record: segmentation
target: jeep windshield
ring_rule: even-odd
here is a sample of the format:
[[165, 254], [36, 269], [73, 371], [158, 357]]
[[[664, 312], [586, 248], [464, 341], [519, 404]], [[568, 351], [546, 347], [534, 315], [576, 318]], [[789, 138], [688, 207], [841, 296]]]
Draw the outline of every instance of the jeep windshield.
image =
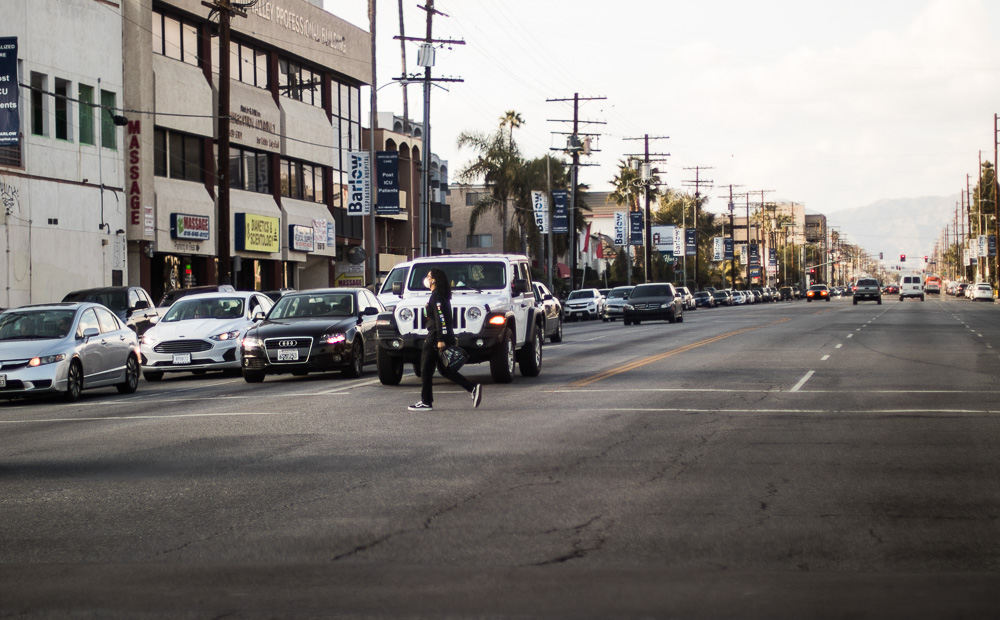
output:
[[506, 263], [500, 262], [467, 261], [447, 261], [439, 263], [429, 262], [422, 262], [411, 269], [408, 290], [413, 291], [428, 291], [423, 282], [431, 269], [440, 269], [447, 274], [453, 291], [495, 289], [504, 289], [507, 285]]

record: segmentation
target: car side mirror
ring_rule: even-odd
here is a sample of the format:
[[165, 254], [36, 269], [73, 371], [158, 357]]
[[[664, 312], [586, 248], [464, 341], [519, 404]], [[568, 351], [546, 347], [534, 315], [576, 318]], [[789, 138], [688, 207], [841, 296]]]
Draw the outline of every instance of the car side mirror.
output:
[[402, 296], [402, 288], [403, 290], [402, 282], [393, 282], [391, 287], [391, 291], [394, 295], [398, 296]]
[[519, 278], [515, 278], [512, 282], [512, 288], [511, 286], [512, 295], [516, 295], [515, 296], [524, 294], [527, 290], [528, 285], [527, 280]]
[[91, 327], [84, 330], [83, 335], [83, 340], [88, 340], [92, 337], [99, 336], [100, 334], [100, 329], [93, 327]]
[[553, 300], [554, 298], [552, 294], [547, 294], [543, 296], [543, 300], [546, 301]]
[[139, 300], [132, 309], [132, 310], [136, 311], [141, 310], [145, 310], [149, 308], [149, 302], [145, 300]]
[[257, 310], [254, 314], [252, 318], [252, 322], [257, 322], [262, 321], [265, 317], [266, 316], [265, 312], [261, 310]]
[[378, 315], [379, 311], [376, 307], [370, 306], [360, 312], [360, 317]]

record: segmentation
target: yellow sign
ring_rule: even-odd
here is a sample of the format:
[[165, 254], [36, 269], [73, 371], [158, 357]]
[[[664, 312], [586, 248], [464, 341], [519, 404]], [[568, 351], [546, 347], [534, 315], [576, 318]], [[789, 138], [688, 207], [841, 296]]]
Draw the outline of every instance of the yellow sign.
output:
[[236, 229], [236, 242], [237, 250], [258, 252], [275, 253], [280, 251], [280, 218], [276, 217], [263, 216], [249, 213], [236, 213], [235, 217]]
[[364, 274], [344, 273], [336, 277], [336, 287], [364, 288]]

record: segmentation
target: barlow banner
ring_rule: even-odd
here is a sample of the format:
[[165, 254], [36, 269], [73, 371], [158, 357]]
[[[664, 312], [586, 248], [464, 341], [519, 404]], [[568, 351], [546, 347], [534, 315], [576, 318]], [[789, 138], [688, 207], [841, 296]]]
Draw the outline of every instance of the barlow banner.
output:
[[16, 145], [19, 141], [19, 103], [17, 65], [17, 37], [0, 37], [0, 146]]
[[399, 160], [397, 151], [377, 151], [376, 156], [377, 196], [376, 215], [398, 215], [400, 211], [398, 177], [398, 166]]
[[630, 219], [630, 245], [643, 245], [643, 213], [640, 211], [633, 211], [629, 213]]
[[683, 255], [683, 246], [685, 235], [684, 228], [679, 227], [675, 227], [674, 232], [673, 246], [672, 251], [674, 256], [678, 257]]
[[616, 211], [614, 214], [614, 244], [617, 246], [623, 246], [626, 242], [626, 236], [625, 211]]
[[553, 225], [553, 233], [558, 234], [562, 233], [564, 234], [569, 232], [568, 203], [568, 191], [564, 190], [555, 190], [551, 192], [554, 202]]
[[548, 204], [547, 197], [544, 192], [538, 191], [531, 191], [532, 198], [533, 210], [536, 226], [541, 234], [548, 234]]
[[734, 257], [734, 240], [730, 238], [724, 238], [724, 260], [728, 261], [732, 261]]
[[347, 210], [348, 215], [359, 216], [366, 216], [371, 214], [371, 173], [369, 152], [353, 151], [349, 153], [349, 164]]
[[713, 261], [722, 261], [724, 256], [724, 241], [722, 237], [713, 237]]
[[686, 254], [688, 256], [695, 256], [697, 252], [696, 237], [696, 228], [685, 228]]

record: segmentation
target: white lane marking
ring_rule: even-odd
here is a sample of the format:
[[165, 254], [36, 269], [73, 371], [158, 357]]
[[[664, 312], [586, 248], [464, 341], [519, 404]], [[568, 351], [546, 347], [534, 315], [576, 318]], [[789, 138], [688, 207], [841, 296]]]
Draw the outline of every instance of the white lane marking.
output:
[[825, 361], [829, 359], [830, 357], [830, 355], [828, 354], [826, 355], [824, 355], [821, 359], [821, 361]]
[[845, 337], [849, 338], [853, 337], [854, 334], [849, 334]]
[[[726, 389], [704, 388], [630, 388], [628, 392], [668, 392], [715, 393], [724, 392], [747, 393], [785, 393], [783, 389]], [[966, 394], [989, 395], [1000, 395], [1000, 391], [952, 390], [862, 390], [852, 388], [852, 393], [863, 394]], [[619, 392], [623, 390], [614, 388], [604, 389], [577, 388], [573, 389], [559, 389], [541, 390], [546, 393], [587, 394], [592, 393]], [[843, 390], [809, 390], [808, 393], [843, 393]], [[413, 385], [417, 389], [419, 385]]]
[[815, 371], [810, 370], [790, 389], [790, 392], [798, 392], [802, 387], [813, 375]]
[[140, 420], [148, 420], [178, 418], [217, 417], [262, 416], [279, 416], [294, 415], [298, 412], [231, 412], [227, 413], [203, 413], [181, 414], [146, 415], [113, 416], [103, 417], [50, 418], [46, 419], [0, 420], [0, 424], [33, 423], [70, 422], [85, 421], [117, 421]]
[[834, 347], [837, 349], [843, 348], [842, 347], [843, 345], [842, 344], [838, 344]]

